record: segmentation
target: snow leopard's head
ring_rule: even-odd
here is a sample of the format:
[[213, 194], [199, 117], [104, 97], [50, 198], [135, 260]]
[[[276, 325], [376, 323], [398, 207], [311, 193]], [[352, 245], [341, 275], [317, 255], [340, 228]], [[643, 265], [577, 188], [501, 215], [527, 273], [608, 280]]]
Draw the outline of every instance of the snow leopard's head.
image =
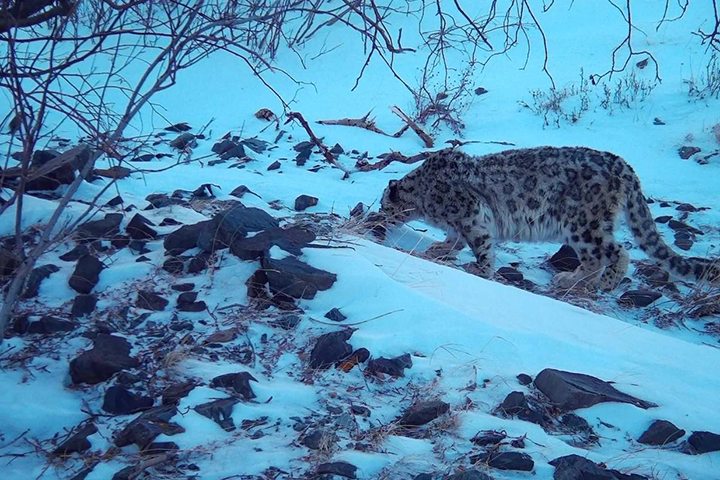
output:
[[402, 188], [400, 182], [396, 180], [391, 180], [384, 192], [381, 201], [380, 213], [384, 215], [388, 222], [392, 224], [402, 224], [418, 217], [420, 211], [412, 193]]

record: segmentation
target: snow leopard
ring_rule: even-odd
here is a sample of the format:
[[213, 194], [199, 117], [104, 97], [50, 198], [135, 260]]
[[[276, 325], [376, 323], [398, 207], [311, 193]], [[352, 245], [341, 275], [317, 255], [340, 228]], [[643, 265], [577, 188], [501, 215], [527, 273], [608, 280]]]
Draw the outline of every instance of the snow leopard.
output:
[[615, 154], [583, 147], [544, 147], [508, 150], [477, 157], [452, 148], [430, 153], [422, 165], [398, 180], [391, 180], [383, 193], [380, 212], [391, 224], [402, 224], [419, 218], [446, 231], [447, 239], [430, 247], [436, 252], [459, 250], [468, 244], [477, 260], [471, 264], [471, 272], [488, 279], [493, 273], [493, 243], [504, 241], [561, 241], [572, 247], [578, 255], [580, 265], [574, 272], [561, 272], [554, 277], [553, 283], [566, 289], [581, 285], [591, 289], [613, 290], [626, 276], [629, 264], [629, 252], [613, 237], [617, 218], [622, 211], [634, 237], [641, 249], [675, 275], [697, 279], [712, 279], [715, 284], [720, 273], [717, 262], [677, 254], [663, 241], [649, 210], [638, 176], [627, 162]]

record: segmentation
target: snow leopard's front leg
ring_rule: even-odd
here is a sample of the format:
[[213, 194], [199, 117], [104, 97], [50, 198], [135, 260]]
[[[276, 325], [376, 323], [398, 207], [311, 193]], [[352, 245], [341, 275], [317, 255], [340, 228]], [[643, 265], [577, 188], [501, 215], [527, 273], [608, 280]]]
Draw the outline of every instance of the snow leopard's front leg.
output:
[[447, 231], [446, 238], [443, 242], [435, 242], [428, 247], [424, 253], [432, 258], [443, 258], [454, 257], [454, 254], [464, 248], [465, 243], [455, 231]]
[[490, 278], [494, 272], [494, 255], [491, 232], [490, 218], [483, 215], [477, 215], [471, 218], [464, 219], [459, 222], [458, 231], [462, 237], [468, 244], [476, 258], [476, 262], [471, 263], [467, 267], [467, 271], [473, 274], [486, 278]]

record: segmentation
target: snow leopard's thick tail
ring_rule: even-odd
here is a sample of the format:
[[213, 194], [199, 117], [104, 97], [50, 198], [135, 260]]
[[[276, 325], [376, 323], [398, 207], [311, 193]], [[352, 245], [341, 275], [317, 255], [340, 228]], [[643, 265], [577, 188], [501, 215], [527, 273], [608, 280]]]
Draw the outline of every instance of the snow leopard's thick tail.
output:
[[713, 284], [720, 285], [720, 259], [707, 259], [696, 257], [686, 257], [679, 254], [666, 244], [656, 226], [637, 177], [631, 170], [630, 175], [626, 176], [627, 199], [626, 204], [626, 218], [634, 237], [643, 251], [672, 273], [679, 276], [708, 282]]

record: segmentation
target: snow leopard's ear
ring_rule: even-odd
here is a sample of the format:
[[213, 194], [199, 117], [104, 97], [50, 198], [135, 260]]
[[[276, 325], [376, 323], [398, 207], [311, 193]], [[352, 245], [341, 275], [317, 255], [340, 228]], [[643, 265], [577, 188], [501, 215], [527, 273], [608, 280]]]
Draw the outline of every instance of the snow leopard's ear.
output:
[[398, 191], [398, 181], [396, 180], [390, 180], [388, 187], [389, 189], [389, 197], [390, 201], [395, 202], [398, 200], [397, 189]]

